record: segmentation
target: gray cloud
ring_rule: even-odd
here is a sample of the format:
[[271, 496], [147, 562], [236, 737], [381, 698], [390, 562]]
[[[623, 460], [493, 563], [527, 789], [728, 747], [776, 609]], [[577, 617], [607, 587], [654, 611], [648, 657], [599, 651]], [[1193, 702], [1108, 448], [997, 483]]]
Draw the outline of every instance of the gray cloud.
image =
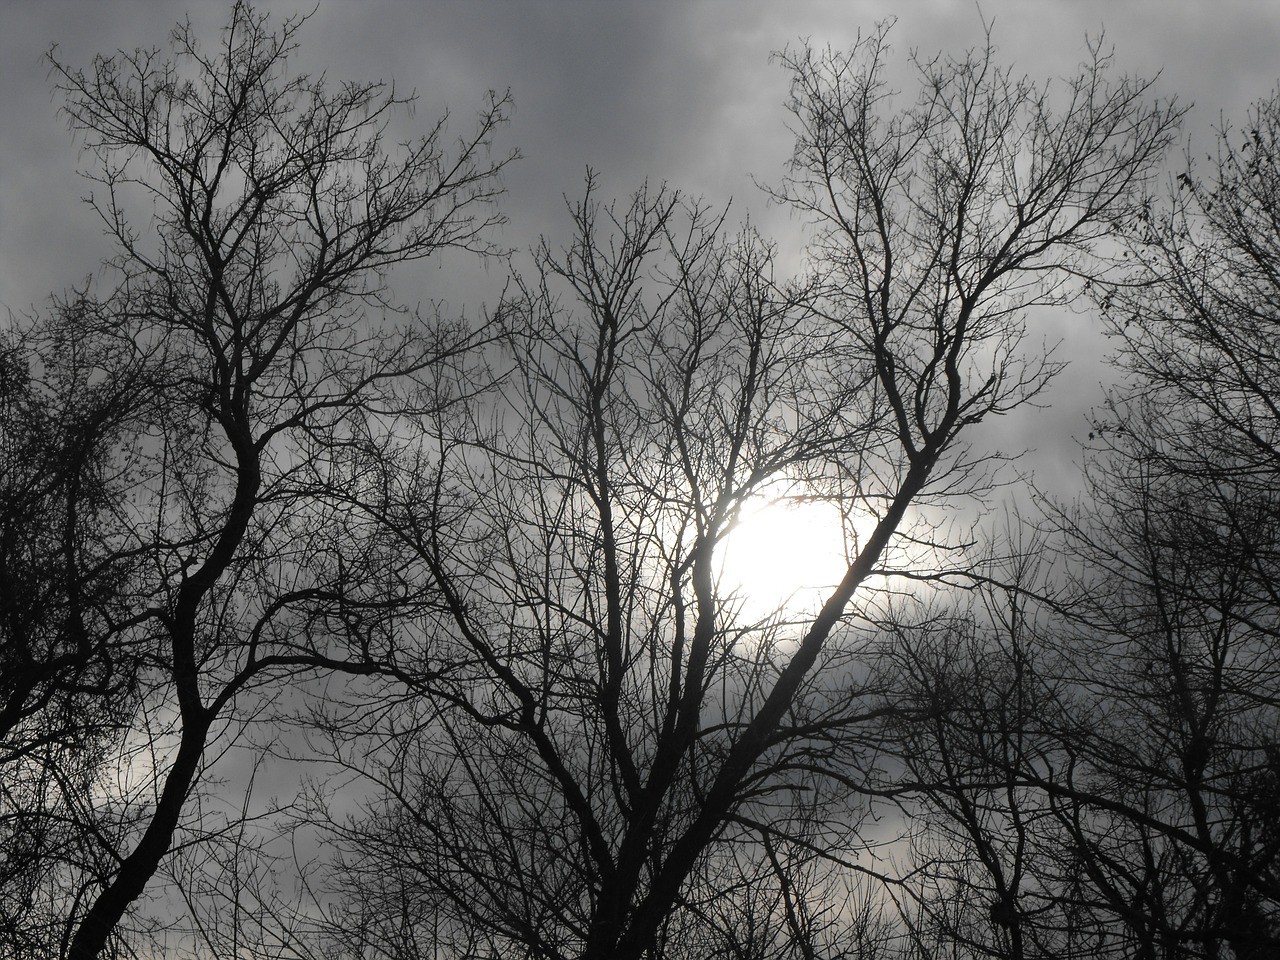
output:
[[[601, 172], [605, 193], [626, 194], [647, 176], [723, 204], [733, 196], [737, 213], [793, 240], [796, 230], [784, 212], [767, 208], [751, 179], [776, 180], [790, 148], [782, 106], [788, 79], [768, 55], [804, 36], [815, 44], [843, 46], [890, 13], [899, 17], [892, 39], [897, 52], [960, 51], [983, 40], [979, 6], [963, 1], [801, 0], [783, 5], [760, 0], [704, 0], [692, 3], [583, 0], [439, 0], [429, 3], [322, 0], [303, 36], [299, 66], [340, 79], [387, 79], [420, 95], [417, 122], [426, 125], [448, 106], [461, 133], [488, 88], [512, 89], [517, 107], [500, 147], [518, 147], [525, 156], [506, 176], [507, 245], [524, 249], [541, 234], [563, 236], [562, 194], [577, 194], [587, 164]], [[88, 186], [75, 177], [76, 149], [56, 112], [42, 55], [54, 41], [66, 62], [87, 65], [94, 52], [163, 44], [173, 22], [185, 14], [184, 2], [68, 2], [7, 4], [0, 62], [0, 306], [19, 312], [92, 273], [106, 248], [92, 213], [77, 200]], [[1221, 115], [1243, 119], [1246, 106], [1276, 86], [1274, 51], [1280, 47], [1280, 13], [1270, 3], [1145, 0], [984, 0], [980, 14], [993, 24], [1001, 60], [1036, 78], [1069, 74], [1085, 53], [1085, 37], [1103, 29], [1121, 70], [1150, 76], [1163, 70], [1158, 89], [1198, 105], [1187, 127], [1202, 154]], [[1062, 378], [1049, 398], [1056, 408], [1007, 425], [1003, 445], [1013, 448], [1037, 442], [1048, 466], [1075, 456], [1069, 435], [1080, 433], [1082, 411], [1096, 401], [1104, 347], [1087, 317], [1068, 313], [1045, 322], [1046, 339], [1067, 338], [1065, 353], [1082, 361]], [[447, 269], [417, 268], [396, 280], [408, 303], [440, 298], [472, 315], [500, 289], [502, 270], [449, 261]], [[191, 15], [211, 42], [229, 4], [201, 4]], [[263, 4], [275, 17], [311, 7], [291, 1]], [[911, 78], [904, 66], [895, 76], [905, 89]]]

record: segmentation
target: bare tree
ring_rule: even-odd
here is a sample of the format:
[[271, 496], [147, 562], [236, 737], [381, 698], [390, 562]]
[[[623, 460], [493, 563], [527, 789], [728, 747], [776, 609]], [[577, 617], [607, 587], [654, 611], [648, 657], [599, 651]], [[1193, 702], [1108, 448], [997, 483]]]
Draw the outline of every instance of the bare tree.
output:
[[[1014, 919], [1035, 933], [1072, 914], [1094, 932], [1082, 956], [1257, 958], [1274, 955], [1280, 934], [1280, 836], [1275, 831], [1280, 685], [1277, 657], [1277, 438], [1280, 434], [1276, 353], [1280, 115], [1274, 98], [1255, 107], [1247, 135], [1225, 129], [1211, 173], [1203, 179], [1192, 165], [1174, 179], [1168, 203], [1152, 199], [1123, 231], [1131, 267], [1096, 295], [1120, 345], [1116, 359], [1128, 378], [1112, 393], [1091, 434], [1085, 498], [1076, 510], [1054, 509], [1049, 516], [1072, 579], [1058, 586], [1055, 602], [1040, 606], [1037, 629], [1025, 632], [1018, 658], [987, 629], [977, 644], [985, 670], [1024, 669], [998, 685], [1008, 700], [1029, 699], [1033, 714], [1011, 723], [998, 714], [981, 714], [986, 683], [953, 683], [961, 708], [939, 716], [929, 736], [910, 740], [912, 754], [929, 767], [953, 757], [956, 765], [935, 775], [929, 806], [968, 828], [964, 859], [973, 864], [990, 845], [1010, 845], [1019, 836], [1011, 819], [1042, 824], [1046, 839], [1024, 859], [1028, 877], [1062, 879], [1050, 911], [1038, 912], [1034, 897], [1021, 897]], [[971, 814], [996, 782], [1012, 789], [990, 805], [997, 823], [974, 827]], [[951, 647], [948, 665], [920, 671], [934, 685], [971, 659], [972, 648]], [[991, 859], [977, 882], [990, 885], [1008, 861]], [[1008, 754], [1012, 742], [1034, 743], [1034, 749]]]
[[948, 631], [904, 622], [893, 651], [901, 666], [896, 702], [917, 708], [901, 714], [899, 749], [916, 782], [918, 804], [902, 801], [920, 827], [919, 876], [947, 878], [943, 889], [920, 890], [921, 916], [973, 956], [1255, 957], [1273, 954], [1277, 935], [1274, 736], [1277, 717], [1274, 606], [1265, 598], [1258, 555], [1250, 546], [1272, 537], [1261, 504], [1233, 489], [1232, 464], [1213, 460], [1184, 475], [1148, 447], [1169, 424], [1162, 412], [1179, 410], [1131, 400], [1112, 409], [1126, 412], [1124, 429], [1094, 455], [1085, 509], [1055, 513], [1057, 573], [1072, 572], [1065, 584], [1010, 577], [1000, 602], [985, 610], [952, 613]]
[[119, 526], [113, 521], [128, 482], [129, 464], [111, 455], [116, 444], [127, 443], [150, 407], [146, 361], [126, 342], [83, 339], [101, 306], [79, 296], [56, 306], [52, 316], [16, 325], [4, 339], [0, 389], [0, 771], [0, 941], [16, 953], [33, 955], [55, 935], [56, 923], [37, 906], [59, 882], [57, 863], [82, 857], [94, 860], [94, 851], [68, 823], [84, 805], [105, 746], [117, 736], [136, 696], [138, 667], [136, 652], [111, 643], [112, 624], [127, 614], [138, 558], [114, 549]]
[[1062, 784], [1075, 777], [1077, 754], [1063, 733], [1090, 720], [1075, 679], [1092, 668], [1087, 646], [1073, 647], [1060, 622], [1060, 589], [1035, 568], [1048, 547], [1044, 539], [1034, 541], [1011, 569], [1007, 561], [979, 571], [986, 584], [958, 600], [954, 598], [894, 623], [885, 656], [899, 675], [892, 694], [898, 703], [916, 708], [899, 714], [885, 738], [907, 772], [914, 789], [898, 798], [911, 829], [911, 854], [903, 860], [904, 920], [915, 935], [956, 956], [1009, 958], [1126, 956], [1124, 925], [1092, 900], [1088, 872], [1061, 795], [1044, 790], [1044, 783]]
[[[1093, 245], [1138, 208], [1137, 192], [1172, 136], [1179, 111], [1146, 103], [1146, 84], [1110, 79], [1107, 60], [1097, 55], [1057, 96], [998, 68], [990, 48], [958, 60], [918, 61], [919, 97], [897, 110], [886, 87], [883, 29], [845, 53], [788, 54], [797, 141], [790, 174], [774, 195], [812, 218], [811, 276], [798, 288], [774, 280], [770, 250], [753, 237], [724, 240], [716, 218], [664, 191], [641, 191], [629, 204], [601, 206], [591, 194], [571, 208], [575, 231], [567, 249], [539, 248], [536, 273], [505, 304], [511, 367], [503, 407], [485, 427], [426, 422], [418, 458], [384, 480], [384, 515], [444, 601], [426, 634], [453, 637], [445, 672], [423, 680], [435, 703], [376, 731], [392, 749], [372, 755], [354, 727], [336, 725], [338, 759], [373, 775], [385, 789], [366, 826], [350, 826], [347, 876], [413, 877], [429, 916], [494, 946], [537, 956], [631, 957], [708, 952], [715, 924], [707, 908], [726, 850], [749, 850], [756, 863], [802, 836], [781, 830], [792, 797], [815, 791], [831, 800], [823, 816], [845, 815], [856, 837], [863, 793], [885, 789], [870, 742], [889, 706], [873, 680], [858, 618], [874, 611], [873, 578], [947, 547], [934, 526], [912, 527], [912, 508], [956, 502], [985, 488], [984, 456], [970, 457], [962, 441], [968, 427], [1032, 399], [1058, 368], [1045, 355], [1021, 348], [1029, 310], [1070, 298], [1073, 278], [1094, 272]], [[760, 494], [833, 498], [872, 521], [819, 612], [796, 622], [743, 623], [717, 563], [747, 498]]]
[[[1210, 174], [1203, 178], [1192, 164], [1174, 180], [1168, 205], [1152, 203], [1127, 233], [1133, 266], [1123, 285], [1103, 287], [1099, 300], [1121, 344], [1117, 360], [1131, 376], [1099, 419], [1091, 489], [1104, 523], [1083, 538], [1085, 554], [1112, 586], [1087, 607], [1103, 628], [1126, 639], [1104, 662], [1112, 668], [1123, 709], [1116, 724], [1095, 732], [1096, 774], [1126, 806], [1108, 819], [1126, 818], [1145, 849], [1159, 850], [1159, 881], [1137, 898], [1159, 939], [1195, 956], [1218, 956], [1226, 946], [1239, 958], [1271, 955], [1280, 941], [1280, 837], [1275, 832], [1280, 673], [1275, 644], [1278, 627], [1277, 478], [1280, 474], [1280, 364], [1276, 349], [1280, 220], [1280, 110], [1274, 97], [1255, 106], [1247, 134], [1224, 128]], [[1104, 876], [1121, 893], [1127, 882], [1110, 862]]]
[[[387, 141], [407, 102], [382, 84], [334, 83], [289, 72], [301, 19], [275, 23], [237, 3], [216, 46], [206, 50], [185, 23], [172, 33], [173, 60], [154, 50], [97, 58], [86, 72], [50, 58], [69, 123], [97, 164], [90, 202], [117, 246], [108, 268], [119, 283], [96, 310], [65, 318], [68, 344], [84, 343], [82, 362], [57, 361], [111, 399], [119, 369], [96, 358], [106, 345], [123, 343], [148, 362], [145, 421], [117, 446], [108, 414], [77, 413], [72, 430], [104, 423], [96, 448], [68, 452], [63, 488], [97, 469], [114, 480], [107, 524], [94, 532], [54, 531], [53, 538], [99, 537], [100, 569], [126, 568], [130, 583], [100, 582], [108, 614], [95, 613], [83, 577], [33, 575], [64, 595], [48, 629], [82, 629], [81, 694], [112, 679], [112, 658], [127, 656], [134, 709], [123, 714], [75, 826], [98, 852], [94, 866], [72, 858], [60, 870], [77, 894], [58, 904], [62, 941], [45, 944], [49, 951], [83, 959], [127, 942], [124, 919], [175, 846], [197, 844], [218, 826], [189, 814], [208, 770], [265, 717], [272, 697], [320, 671], [397, 671], [397, 638], [378, 626], [405, 597], [377, 537], [347, 504], [362, 469], [354, 444], [375, 445], [392, 413], [429, 410], [446, 400], [432, 391], [433, 371], [476, 341], [461, 325], [397, 314], [385, 283], [389, 269], [450, 247], [485, 253], [501, 158], [489, 157], [489, 143], [506, 110], [506, 99], [493, 96], [472, 130], [451, 144], [443, 118], [418, 140], [393, 148]], [[27, 724], [45, 724], [53, 706], [38, 684], [7, 699]], [[61, 500], [66, 525], [76, 508], [92, 527], [84, 492]], [[27, 791], [20, 768], [5, 764], [5, 790]], [[22, 657], [24, 638], [5, 630], [5, 657]], [[66, 566], [82, 555], [68, 543], [53, 550]], [[130, 211], [152, 211], [148, 222], [131, 221]]]

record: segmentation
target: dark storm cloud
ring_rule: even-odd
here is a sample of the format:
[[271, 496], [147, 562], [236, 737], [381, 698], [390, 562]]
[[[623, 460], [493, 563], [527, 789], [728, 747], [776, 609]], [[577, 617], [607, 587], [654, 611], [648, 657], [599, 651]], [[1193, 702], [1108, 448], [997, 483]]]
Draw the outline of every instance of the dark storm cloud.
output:
[[[842, 47], [891, 12], [899, 17], [891, 40], [898, 51], [958, 50], [981, 41], [980, 8], [968, 2], [803, 2], [780, 5], [758, 2], [613, 2], [566, 0], [467, 2], [322, 2], [302, 38], [301, 64], [336, 79], [389, 79], [420, 96], [419, 122], [426, 124], [447, 104], [460, 131], [488, 88], [513, 90], [516, 107], [504, 147], [518, 146], [526, 157], [507, 174], [509, 239], [516, 247], [557, 228], [562, 193], [575, 194], [588, 164], [602, 173], [608, 191], [624, 194], [646, 177], [662, 180], [722, 203], [735, 196], [739, 211], [769, 217], [750, 179], [776, 180], [789, 147], [781, 106], [787, 78], [768, 55], [802, 37]], [[74, 179], [75, 153], [50, 96], [43, 52], [55, 41], [68, 61], [85, 65], [95, 51], [163, 44], [170, 27], [186, 10], [185, 2], [68, 3], [7, 5], [0, 72], [4, 137], [0, 150], [0, 301], [17, 308], [83, 276], [96, 262], [98, 227], [75, 201], [85, 187]], [[1035, 76], [1067, 73], [1084, 53], [1084, 36], [1106, 27], [1121, 69], [1150, 75], [1164, 68], [1161, 88], [1200, 103], [1199, 119], [1211, 124], [1222, 110], [1235, 115], [1274, 84], [1272, 53], [1280, 39], [1280, 15], [1267, 3], [1006, 2], [981, 4], [981, 16], [992, 22], [1002, 59]], [[194, 4], [191, 15], [211, 41], [228, 5]], [[269, 1], [263, 8], [280, 17], [310, 5]]]
[[[890, 13], [899, 17], [891, 39], [897, 53], [959, 52], [982, 41], [982, 18], [992, 23], [1000, 60], [1033, 77], [1067, 76], [1086, 54], [1085, 36], [1105, 29], [1120, 71], [1150, 76], [1163, 70], [1158, 91], [1198, 105], [1187, 126], [1201, 155], [1211, 147], [1211, 128], [1224, 115], [1242, 123], [1247, 105], [1274, 88], [1280, 20], [1275, 4], [1084, 0], [1003, 0], [983, 3], [814, 0], [784, 4], [714, 0], [693, 3], [562, 0], [322, 3], [301, 37], [300, 66], [338, 79], [389, 80], [420, 97], [416, 123], [426, 126], [448, 106], [455, 133], [465, 132], [487, 89], [512, 89], [516, 107], [497, 149], [519, 148], [525, 157], [505, 175], [506, 245], [523, 250], [541, 234], [564, 236], [563, 195], [578, 196], [588, 164], [601, 174], [603, 195], [625, 195], [646, 179], [665, 181], [719, 205], [734, 197], [733, 220], [748, 214], [767, 232], [793, 240], [797, 229], [784, 212], [767, 207], [751, 180], [777, 181], [790, 147], [783, 108], [788, 78], [768, 55], [804, 37], [818, 45], [845, 46]], [[19, 312], [91, 274], [106, 249], [99, 224], [77, 198], [89, 187], [75, 177], [76, 149], [56, 112], [42, 55], [53, 41], [71, 64], [87, 65], [94, 52], [162, 44], [187, 5], [181, 2], [86, 3], [11, 3], [5, 7], [0, 73], [0, 305]], [[1064, 340], [1062, 357], [1077, 361], [1048, 396], [1054, 409], [1028, 413], [998, 431], [1002, 448], [1041, 447], [1039, 462], [1058, 471], [1074, 457], [1085, 411], [1098, 400], [1106, 347], [1087, 312], [1038, 319], [1033, 339]], [[439, 299], [472, 315], [500, 289], [503, 269], [448, 262], [448, 268], [397, 274], [397, 290], [409, 304]], [[230, 4], [192, 4], [192, 19], [212, 43]], [[270, 1], [261, 7], [279, 18], [311, 5]], [[911, 73], [904, 65], [894, 74], [894, 84], [909, 92]]]

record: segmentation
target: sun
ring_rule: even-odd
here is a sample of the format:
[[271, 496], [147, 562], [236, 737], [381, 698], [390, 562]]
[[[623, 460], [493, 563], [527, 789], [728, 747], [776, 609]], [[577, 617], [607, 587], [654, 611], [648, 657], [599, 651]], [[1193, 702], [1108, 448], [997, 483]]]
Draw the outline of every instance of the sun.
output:
[[752, 622], [780, 614], [791, 619], [815, 613], [847, 570], [848, 557], [856, 553], [857, 524], [847, 525], [837, 504], [832, 501], [791, 497], [774, 498], [756, 497], [744, 505], [740, 522], [719, 547], [721, 591], [724, 595], [732, 594], [740, 601], [739, 621]]

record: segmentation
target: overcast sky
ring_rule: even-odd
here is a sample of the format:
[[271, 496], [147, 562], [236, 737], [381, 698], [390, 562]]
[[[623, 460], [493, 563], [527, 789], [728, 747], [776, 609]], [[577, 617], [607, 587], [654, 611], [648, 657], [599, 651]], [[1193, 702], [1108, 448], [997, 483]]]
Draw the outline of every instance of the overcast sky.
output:
[[[733, 207], [769, 232], [788, 234], [785, 213], [767, 207], [752, 181], [776, 181], [791, 147], [782, 106], [789, 80], [769, 54], [801, 40], [843, 48], [881, 19], [897, 15], [891, 42], [903, 61], [908, 50], [958, 52], [981, 41], [983, 18], [992, 24], [1000, 60], [1037, 79], [1068, 74], [1085, 54], [1086, 37], [1104, 30], [1120, 71], [1150, 76], [1161, 72], [1158, 91], [1195, 104], [1186, 131], [1203, 154], [1220, 115], [1243, 121], [1248, 104], [1272, 91], [1280, 74], [1280, 4], [1272, 0], [986, 0], [979, 5], [965, 0], [693, 0], [681, 3], [658, 0], [322, 0], [301, 38], [300, 66], [336, 79], [393, 79], [401, 91], [417, 90], [424, 127], [447, 106], [462, 131], [488, 89], [511, 89], [516, 108], [499, 146], [519, 149], [524, 157], [507, 175], [505, 244], [525, 248], [541, 233], [563, 238], [562, 193], [577, 194], [587, 164], [602, 173], [605, 191], [621, 196], [649, 177]], [[76, 177], [77, 151], [50, 91], [46, 53], [55, 42], [62, 61], [86, 66], [94, 53], [164, 44], [172, 23], [186, 15], [212, 40], [231, 3], [80, 0], [4, 1], [0, 37], [0, 309], [22, 313], [92, 273], [105, 248], [91, 211], [77, 200], [87, 187]], [[1076, 314], [1045, 332], [1079, 360], [1050, 396], [1057, 412], [1017, 426], [1019, 433], [1055, 438], [1037, 460], [1042, 467], [1075, 455], [1069, 441], [1097, 393], [1099, 344], [1089, 318]], [[474, 315], [495, 286], [454, 271], [426, 271], [408, 298], [442, 298]], [[279, 0], [258, 5], [279, 17], [311, 8], [311, 1]]]

